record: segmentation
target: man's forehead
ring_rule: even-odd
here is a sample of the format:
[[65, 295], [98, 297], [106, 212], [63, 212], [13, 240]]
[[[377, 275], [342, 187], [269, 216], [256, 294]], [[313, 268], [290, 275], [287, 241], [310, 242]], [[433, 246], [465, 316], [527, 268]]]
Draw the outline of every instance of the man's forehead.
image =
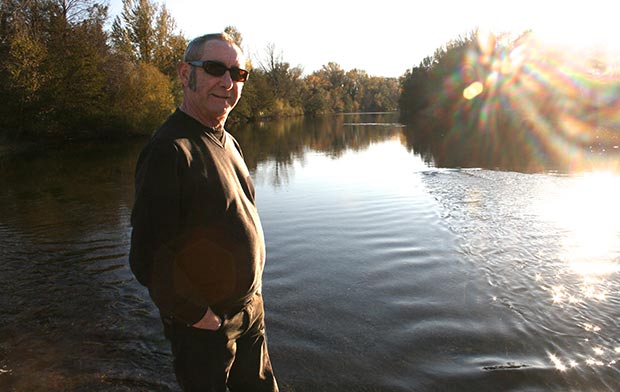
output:
[[226, 60], [231, 61], [239, 62], [240, 63], [245, 62], [245, 57], [241, 51], [237, 46], [225, 41], [221, 40], [212, 40], [206, 42], [202, 53], [212, 59]]

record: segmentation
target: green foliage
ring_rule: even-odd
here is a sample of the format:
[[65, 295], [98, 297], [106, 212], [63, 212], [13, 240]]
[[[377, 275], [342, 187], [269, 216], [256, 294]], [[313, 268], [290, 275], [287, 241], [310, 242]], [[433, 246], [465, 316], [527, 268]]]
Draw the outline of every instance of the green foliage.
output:
[[180, 35], [175, 33], [176, 23], [164, 5], [160, 7], [149, 0], [123, 0], [123, 11], [114, 20], [110, 34], [113, 50], [127, 60], [135, 63], [142, 62], [155, 65], [160, 71], [172, 79], [176, 78], [177, 65], [181, 60], [187, 43], [186, 39]]
[[149, 0], [123, 0], [123, 9], [121, 14], [115, 18], [112, 29], [111, 36], [114, 47], [123, 55], [133, 61], [142, 61], [148, 63], [152, 61], [155, 47], [155, 31], [154, 22], [157, 9], [155, 5]]
[[103, 26], [105, 19], [105, 10], [98, 7], [92, 7], [83, 20], [70, 23], [62, 12], [58, 18], [51, 17], [51, 32], [46, 44], [48, 54], [44, 65], [48, 75], [48, 80], [40, 94], [44, 103], [46, 132], [61, 135], [70, 129], [75, 136], [92, 133], [93, 119], [102, 117], [106, 106], [104, 102], [106, 81], [105, 73], [108, 48], [106, 42], [107, 38], [103, 31]]
[[19, 30], [8, 45], [8, 54], [5, 68], [7, 84], [3, 87], [5, 95], [13, 99], [2, 101], [6, 103], [4, 108], [6, 112], [3, 117], [7, 119], [7, 123], [12, 125], [16, 138], [23, 130], [23, 126], [36, 111], [40, 98], [39, 93], [48, 78], [42, 67], [47, 52], [45, 47], [27, 32]]
[[155, 27], [153, 40], [154, 44], [152, 59], [152, 63], [163, 73], [173, 80], [176, 79], [178, 65], [182, 60], [187, 41], [183, 36], [175, 33], [176, 27], [176, 23], [165, 7], [162, 7], [158, 15]]
[[40, 25], [38, 21], [42, 12], [38, 4], [27, 11], [16, 1], [5, 0], [0, 5], [0, 59], [2, 59], [0, 66], [0, 94], [3, 104], [0, 108], [0, 130], [4, 137], [14, 138], [19, 137], [23, 132], [28, 130], [28, 125], [38, 114], [38, 105], [41, 100], [39, 94], [48, 78], [43, 65], [47, 55], [47, 49], [41, 39]]
[[312, 74], [305, 78], [302, 91], [302, 95], [303, 109], [305, 113], [314, 116], [324, 114], [330, 112], [330, 95], [328, 91], [328, 81], [315, 74]]
[[270, 87], [266, 73], [260, 69], [256, 69], [251, 72], [250, 79], [244, 85], [241, 98], [237, 106], [231, 114], [230, 121], [243, 122], [270, 117], [274, 106], [275, 97], [273, 91]]
[[[151, 64], [140, 62], [136, 64], [127, 64], [124, 86], [114, 102], [111, 113], [124, 124], [128, 132], [150, 135], [171, 113], [174, 106], [174, 98], [171, 92], [171, 80], [157, 68]], [[128, 110], [128, 108], [135, 108], [140, 110]]]

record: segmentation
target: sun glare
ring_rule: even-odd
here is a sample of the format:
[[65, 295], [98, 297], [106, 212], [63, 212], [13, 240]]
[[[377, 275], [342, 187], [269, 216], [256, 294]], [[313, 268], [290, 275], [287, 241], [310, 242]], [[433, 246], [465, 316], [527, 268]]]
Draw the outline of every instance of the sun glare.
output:
[[[500, 26], [484, 26], [477, 29], [478, 47], [467, 54], [460, 75], [454, 75], [460, 86], [450, 78], [445, 84], [450, 87], [458, 85], [466, 103], [459, 108], [462, 112], [453, 117], [466, 119], [489, 135], [487, 143], [496, 143], [495, 151], [509, 150], [500, 141], [507, 139], [514, 140], [521, 150], [513, 156], [504, 156], [497, 159], [501, 162], [518, 163], [527, 170], [538, 171], [552, 167], [571, 172], [584, 172], [598, 170], [620, 171], [620, 109], [620, 41], [614, 40], [620, 33], [617, 23], [609, 19], [605, 8], [588, 5], [559, 7], [541, 3], [533, 7], [518, 7], [514, 10], [531, 16], [536, 27], [519, 29], [516, 25], [506, 31]], [[479, 115], [474, 122], [467, 117], [471, 112]], [[619, 34], [612, 34], [604, 29], [617, 29]]]
[[556, 369], [560, 371], [565, 371], [568, 369], [567, 368], [557, 356], [553, 354], [549, 354], [549, 358], [553, 364]]
[[596, 45], [607, 48], [620, 48], [617, 38], [620, 33], [620, 27], [617, 22], [614, 4], [603, 0], [578, 1], [558, 3], [535, 0], [523, 0], [509, 9], [511, 10], [507, 14], [504, 8], [499, 15], [492, 7], [487, 9], [487, 15], [481, 16], [486, 21], [485, 25], [492, 29], [506, 31], [507, 29], [516, 32], [524, 31], [530, 29], [544, 41], [549, 43], [577, 47], [591, 47]]
[[619, 32], [617, 27], [617, 23], [607, 8], [603, 6], [597, 7], [594, 5], [588, 6], [584, 4], [583, 6], [573, 10], [574, 12], [563, 17], [555, 16], [546, 23], [540, 23], [537, 29], [538, 33], [541, 39], [551, 44], [556, 44], [561, 46], [587, 49], [590, 48], [597, 48], [603, 50], [615, 50], [619, 48], [616, 37]]
[[[555, 194], [556, 200], [550, 200], [545, 204], [546, 214], [549, 218], [561, 227], [564, 233], [562, 259], [566, 261], [575, 272], [584, 276], [594, 276], [607, 275], [620, 271], [620, 207], [617, 202], [620, 198], [620, 176], [610, 173], [601, 172], [587, 174], [575, 179], [573, 183], [559, 195]], [[590, 296], [597, 297], [597, 293]]]

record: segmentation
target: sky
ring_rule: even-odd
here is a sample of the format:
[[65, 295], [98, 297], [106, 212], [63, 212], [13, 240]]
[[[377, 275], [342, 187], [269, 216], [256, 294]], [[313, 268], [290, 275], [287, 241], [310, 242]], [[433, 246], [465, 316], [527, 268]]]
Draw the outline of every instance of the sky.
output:
[[[595, 44], [605, 49], [614, 50], [620, 48], [620, 25], [617, 20], [614, 3], [607, 0], [573, 1], [569, 0], [522, 0], [518, 1], [460, 0], [428, 0], [424, 1], [384, 0], [369, 2], [361, 0], [324, 0], [302, 1], [266, 0], [241, 0], [220, 3], [210, 0], [152, 0], [156, 4], [165, 5], [176, 22], [179, 32], [189, 39], [206, 33], [221, 32], [228, 26], [235, 26], [243, 38], [243, 48], [255, 65], [266, 58], [267, 47], [272, 44], [282, 61], [302, 68], [305, 74], [310, 74], [330, 62], [335, 62], [346, 71], [355, 68], [366, 71], [370, 76], [399, 77], [449, 41], [465, 35], [477, 28], [501, 32], [520, 32], [530, 29], [538, 36], [547, 41], [588, 47]], [[109, 0], [111, 20], [122, 10], [122, 0]]]

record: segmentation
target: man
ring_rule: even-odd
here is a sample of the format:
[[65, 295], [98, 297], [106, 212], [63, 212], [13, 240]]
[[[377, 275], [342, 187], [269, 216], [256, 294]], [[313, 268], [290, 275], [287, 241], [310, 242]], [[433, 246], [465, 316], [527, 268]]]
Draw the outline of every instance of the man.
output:
[[237, 142], [224, 128], [227, 117], [239, 100], [244, 83], [250, 74], [242, 68], [246, 60], [241, 50], [227, 34], [210, 34], [195, 39], [189, 43], [178, 72], [183, 88], [183, 102], [155, 133], [140, 155], [136, 170], [136, 194], [131, 220], [133, 226], [130, 256], [131, 269], [140, 283], [146, 286], [162, 317], [165, 335], [171, 342], [177, 379], [184, 391], [253, 391], [277, 391], [278, 387], [273, 374], [266, 343], [261, 285], [265, 256], [264, 238], [254, 199], [254, 188]]

